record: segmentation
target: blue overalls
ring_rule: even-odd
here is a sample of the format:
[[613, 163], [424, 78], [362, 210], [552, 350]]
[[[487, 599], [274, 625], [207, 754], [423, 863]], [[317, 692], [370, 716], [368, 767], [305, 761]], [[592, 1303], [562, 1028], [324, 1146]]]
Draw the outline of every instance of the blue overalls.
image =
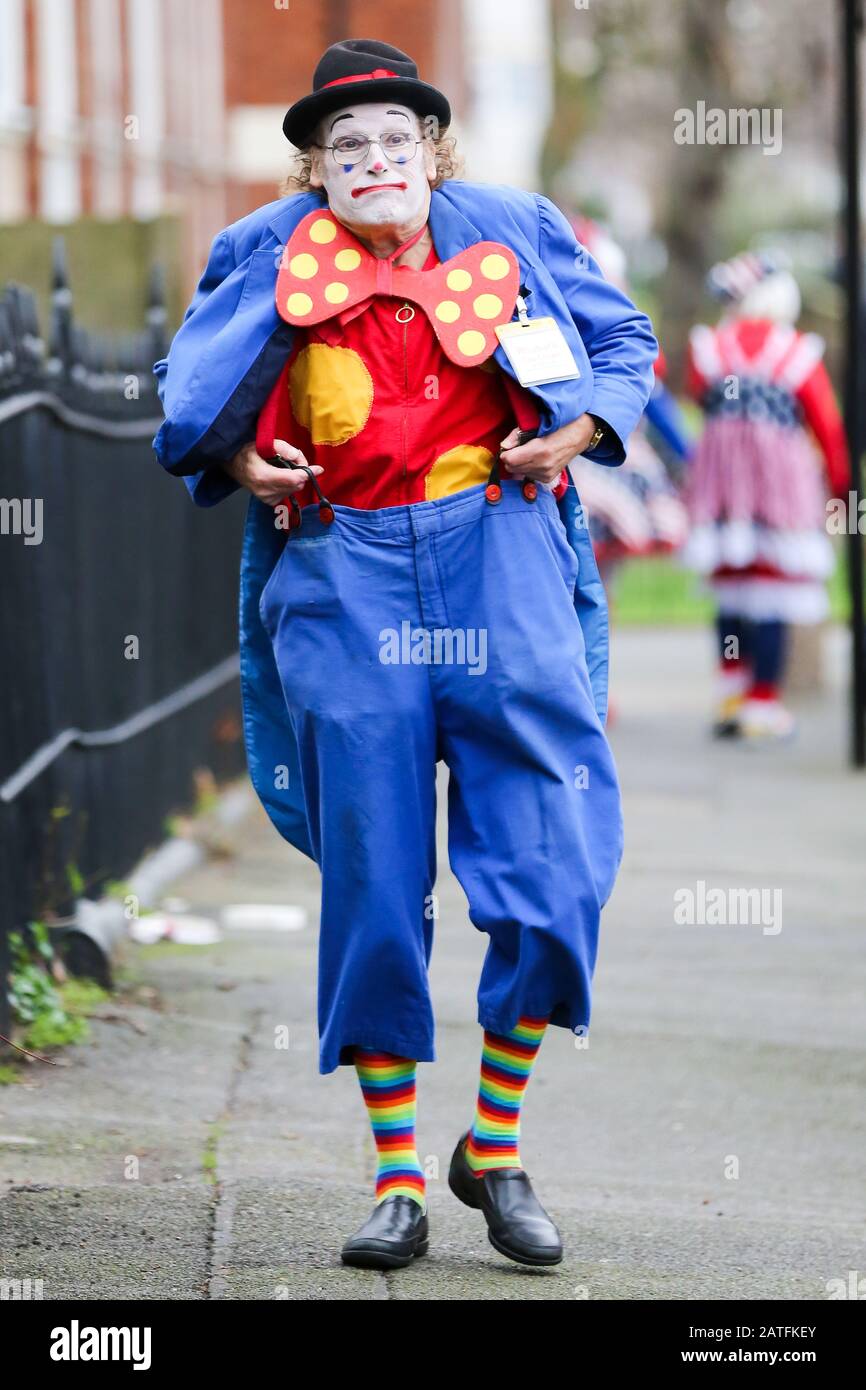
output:
[[320, 1071], [331, 1072], [359, 1046], [425, 1061], [434, 1060], [434, 1024], [427, 978], [434, 924], [436, 762], [443, 758], [449, 769], [449, 860], [468, 898], [470, 920], [490, 938], [478, 991], [478, 1022], [494, 1032], [509, 1032], [521, 1015], [544, 1016], [572, 1030], [587, 1027], [601, 909], [612, 889], [623, 849], [620, 800], [613, 760], [594, 702], [574, 595], [578, 563], [551, 492], [506, 480], [494, 502], [483, 484], [436, 500], [370, 511], [338, 506], [306, 506], [260, 596], [259, 615], [270, 640], [297, 746], [310, 841], [323, 881], [319, 970]]

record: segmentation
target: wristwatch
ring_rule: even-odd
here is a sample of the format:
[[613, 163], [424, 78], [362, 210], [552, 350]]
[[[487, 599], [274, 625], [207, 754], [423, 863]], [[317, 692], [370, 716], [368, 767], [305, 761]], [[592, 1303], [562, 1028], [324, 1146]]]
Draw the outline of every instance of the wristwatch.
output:
[[606, 427], [604, 423], [598, 421], [596, 417], [590, 416], [596, 423], [596, 429], [584, 451], [584, 455], [594, 450], [599, 446], [603, 439], [606, 431]]

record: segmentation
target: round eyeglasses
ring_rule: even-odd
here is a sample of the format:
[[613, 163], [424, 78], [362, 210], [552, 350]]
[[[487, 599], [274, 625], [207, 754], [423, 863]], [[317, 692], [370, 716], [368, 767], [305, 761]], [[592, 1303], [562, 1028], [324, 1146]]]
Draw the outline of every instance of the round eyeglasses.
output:
[[377, 144], [382, 152], [389, 161], [396, 163], [404, 163], [414, 157], [417, 147], [422, 141], [413, 137], [407, 132], [398, 130], [383, 133], [377, 140], [360, 135], [342, 135], [333, 144], [318, 147], [332, 152], [336, 161], [347, 167], [352, 167], [365, 159], [372, 144]]

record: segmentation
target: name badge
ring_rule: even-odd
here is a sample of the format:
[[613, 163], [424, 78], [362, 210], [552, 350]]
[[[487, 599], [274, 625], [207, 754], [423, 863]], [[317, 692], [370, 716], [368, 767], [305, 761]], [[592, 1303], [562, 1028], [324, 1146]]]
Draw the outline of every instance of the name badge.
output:
[[579, 378], [581, 374], [570, 348], [554, 318], [548, 316], [535, 319], [526, 318], [524, 311], [518, 322], [510, 322], [495, 328], [498, 339], [521, 385], [526, 387]]

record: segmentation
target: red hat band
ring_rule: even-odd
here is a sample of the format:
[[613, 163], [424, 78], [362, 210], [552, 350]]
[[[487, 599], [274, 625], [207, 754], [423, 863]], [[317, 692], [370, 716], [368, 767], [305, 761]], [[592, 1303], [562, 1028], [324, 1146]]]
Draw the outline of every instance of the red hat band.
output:
[[399, 75], [391, 70], [382, 68], [378, 68], [368, 73], [354, 74], [331, 80], [323, 84], [320, 90], [338, 85], [358, 82], [366, 80], [395, 77]]

